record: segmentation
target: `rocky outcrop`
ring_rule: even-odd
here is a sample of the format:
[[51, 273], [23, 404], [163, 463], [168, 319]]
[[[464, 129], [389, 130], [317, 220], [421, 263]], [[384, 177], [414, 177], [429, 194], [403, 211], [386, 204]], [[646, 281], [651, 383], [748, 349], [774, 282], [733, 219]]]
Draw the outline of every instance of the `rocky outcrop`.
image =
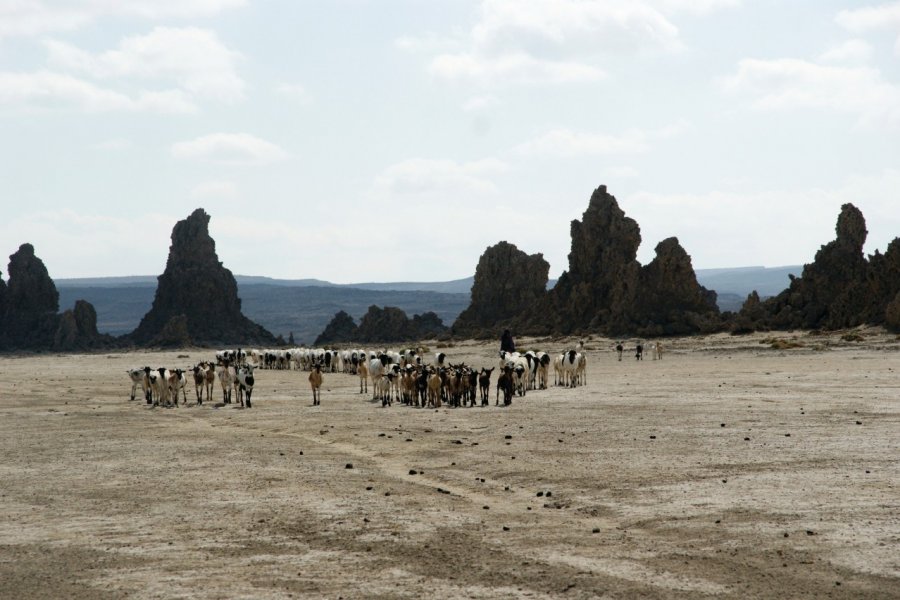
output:
[[763, 327], [765, 321], [766, 313], [758, 292], [754, 290], [748, 296], [737, 315], [735, 315], [730, 325], [731, 333], [735, 335], [749, 334]]
[[404, 311], [396, 307], [379, 307], [372, 304], [357, 326], [352, 318], [344, 311], [338, 312], [323, 332], [316, 338], [315, 345], [323, 345], [354, 342], [370, 344], [390, 343], [428, 339], [446, 334], [449, 330], [435, 313], [427, 312], [409, 319]]
[[27, 350], [52, 350], [65, 351], [98, 349], [118, 346], [117, 339], [98, 333], [96, 311], [91, 304], [83, 300], [76, 301], [74, 308], [66, 311], [61, 315], [57, 314], [59, 306], [59, 294], [42, 260], [36, 256], [32, 244], [21, 244], [18, 251], [10, 256], [8, 285], [0, 279], [0, 349]]
[[177, 348], [190, 346], [194, 344], [190, 334], [189, 322], [186, 315], [181, 314], [172, 316], [167, 322], [161, 331], [150, 341], [150, 345], [155, 347], [172, 348]]
[[173, 229], [171, 237], [172, 242], [165, 271], [158, 279], [158, 285], [152, 307], [130, 337], [138, 345], [151, 345], [165, 339], [189, 339], [196, 343], [221, 344], [273, 344], [276, 340], [269, 332], [243, 315], [234, 275], [218, 260], [214, 241], [209, 234], [208, 227], [210, 216], [202, 209], [197, 208], [187, 219], [178, 222]]
[[653, 261], [641, 269], [639, 288], [640, 292], [635, 300], [633, 318], [637, 326], [636, 331], [645, 336], [682, 335], [715, 329], [719, 324], [716, 293], [699, 285], [689, 256], [674, 236], [661, 242], [655, 248], [656, 255]]
[[572, 239], [568, 270], [563, 273], [555, 287], [512, 324], [519, 334], [570, 334], [598, 332], [610, 335], [664, 335], [687, 334], [713, 330], [721, 326], [715, 295], [698, 284], [689, 256], [674, 237], [665, 240], [656, 247], [656, 258], [644, 268], [636, 259], [641, 240], [639, 225], [624, 213], [605, 186], [600, 186], [592, 195], [582, 219], [572, 221], [570, 229]]
[[315, 340], [314, 345], [319, 346], [335, 343], [347, 343], [358, 339], [358, 328], [353, 318], [343, 310], [335, 314], [335, 315], [322, 332]]
[[449, 332], [449, 328], [445, 326], [441, 318], [434, 311], [429, 311], [419, 315], [414, 315], [411, 322], [411, 325], [414, 335], [411, 339], [416, 340], [438, 338], [445, 335]]
[[788, 288], [762, 304], [762, 314], [751, 315], [748, 310], [741, 310], [742, 328], [769, 329], [822, 329], [831, 330], [853, 327], [867, 323], [884, 324], [887, 305], [898, 291], [900, 268], [900, 243], [894, 242], [886, 255], [877, 254], [867, 261], [862, 251], [867, 235], [865, 220], [858, 208], [849, 203], [843, 205], [836, 224], [836, 239], [822, 246], [816, 254], [813, 262], [805, 265], [801, 277], [792, 277]]
[[877, 251], [869, 257], [869, 270], [868, 281], [869, 287], [867, 313], [867, 322], [874, 324], [884, 324], [895, 331], [900, 330], [900, 315], [896, 312], [900, 307], [895, 304], [900, 292], [900, 238], [895, 238], [889, 245], [884, 255]]
[[1, 317], [6, 346], [13, 348], [30, 349], [49, 348], [52, 344], [58, 321], [59, 294], [43, 262], [36, 255], [32, 245], [27, 243], [21, 245], [18, 251], [11, 256], [8, 268], [9, 281], [3, 294], [5, 309]]
[[477, 266], [471, 291], [471, 302], [468, 308], [461, 313], [453, 325], [453, 333], [460, 336], [475, 337], [494, 337], [514, 319], [532, 307], [545, 296], [550, 264], [540, 254], [528, 255], [512, 244], [503, 241], [487, 249], [480, 258]]
[[73, 309], [64, 311], [60, 316], [53, 344], [53, 349], [59, 351], [87, 350], [103, 348], [107, 348], [115, 344], [115, 340], [111, 336], [98, 334], [97, 325], [97, 315], [93, 305], [83, 300], [77, 300]]
[[887, 305], [885, 311], [885, 326], [890, 330], [894, 332], [900, 333], [900, 292]]

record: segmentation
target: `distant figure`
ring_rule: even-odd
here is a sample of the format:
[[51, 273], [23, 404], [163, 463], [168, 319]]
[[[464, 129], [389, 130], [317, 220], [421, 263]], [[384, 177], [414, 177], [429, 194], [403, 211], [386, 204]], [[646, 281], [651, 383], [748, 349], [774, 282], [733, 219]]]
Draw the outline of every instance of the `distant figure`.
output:
[[500, 350], [511, 353], [516, 351], [515, 348], [515, 342], [510, 332], [507, 328], [503, 333], [501, 337], [501, 343]]
[[662, 356], [662, 344], [657, 341], [653, 346], [653, 360], [661, 360]]
[[636, 352], [635, 356], [636, 360], [642, 360], [643, 356], [643, 345], [639, 342], [636, 346]]
[[618, 357], [618, 361], [621, 361], [622, 359], [624, 348], [622, 343], [618, 342], [616, 346], [616, 350]]

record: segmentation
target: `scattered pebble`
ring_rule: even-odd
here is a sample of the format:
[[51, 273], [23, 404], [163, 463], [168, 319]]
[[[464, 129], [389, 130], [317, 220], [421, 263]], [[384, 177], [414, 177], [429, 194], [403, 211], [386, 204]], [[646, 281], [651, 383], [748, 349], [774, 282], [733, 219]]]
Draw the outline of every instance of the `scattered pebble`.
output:
[[750, 441], [750, 438], [748, 437], [746, 437], [745, 436], [744, 441]]
[[649, 435], [650, 439], [656, 439], [656, 436], [655, 435], [651, 435], [650, 437]]
[[507, 439], [512, 439], [512, 436], [511, 435], [507, 435], [506, 434], [505, 439], [509, 440]]
[[600, 529], [595, 527], [595, 528], [592, 529], [592, 533], [595, 534], [599, 533], [600, 531]]
[[857, 420], [856, 423], [857, 425], [861, 425], [862, 423], [861, 421]]
[[416, 475], [417, 473], [417, 471], [413, 469], [410, 469], [409, 471], [409, 475]]
[[503, 526], [502, 529], [504, 531], [508, 531], [511, 529], [507, 526]]
[[537, 497], [542, 497], [544, 496], [544, 492], [542, 491], [538, 491], [536, 494]]
[[720, 524], [721, 522], [720, 518], [719, 520], [718, 518], [715, 522], [715, 524]]
[[483, 507], [484, 510], [489, 510], [490, 507], [486, 505], [484, 506]]
[[352, 469], [354, 468], [352, 463], [348, 463], [345, 465], [345, 469]]
[[367, 491], [371, 491], [373, 488], [373, 486], [368, 486], [365, 488]]

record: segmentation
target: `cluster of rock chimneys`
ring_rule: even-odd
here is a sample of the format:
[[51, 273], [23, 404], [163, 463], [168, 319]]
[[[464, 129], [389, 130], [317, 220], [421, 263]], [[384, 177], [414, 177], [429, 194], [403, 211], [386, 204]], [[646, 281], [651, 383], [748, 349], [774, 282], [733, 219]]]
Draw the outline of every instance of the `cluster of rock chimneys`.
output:
[[[456, 336], [493, 337], [505, 328], [533, 335], [595, 333], [648, 336], [679, 335], [726, 330], [736, 333], [772, 329], [839, 329], [874, 323], [900, 332], [900, 238], [895, 239], [885, 252], [866, 257], [862, 253], [867, 234], [863, 214], [851, 204], [844, 204], [837, 222], [837, 239], [821, 247], [812, 263], [780, 295], [763, 301], [754, 291], [737, 315], [719, 313], [715, 293], [699, 286], [689, 256], [674, 237], [658, 243], [654, 260], [644, 267], [635, 259], [641, 241], [639, 225], [626, 215], [602, 185], [592, 195], [582, 219], [572, 221], [569, 266], [552, 290], [547, 290], [549, 266], [540, 253], [530, 256], [504, 241], [487, 249], [477, 265], [469, 307], [459, 316], [451, 331]], [[83, 300], [59, 315], [59, 294], [44, 265], [30, 244], [24, 244], [10, 258], [7, 284], [0, 276], [0, 349], [78, 350], [135, 344], [142, 346], [181, 346], [191, 344], [276, 344], [273, 335], [243, 315], [234, 276], [218, 259], [208, 228], [210, 216], [201, 208], [174, 226], [167, 266], [160, 278], [153, 304], [135, 331], [119, 339], [97, 333], [95, 308]], [[350, 342], [377, 343], [420, 339], [447, 334], [447, 328], [433, 312], [409, 318], [398, 308], [372, 306], [358, 326], [347, 313], [339, 312], [315, 343]]]
[[690, 334], [718, 329], [722, 325], [714, 293], [698, 285], [689, 256], [674, 237], [657, 244], [655, 260], [643, 268], [636, 258], [641, 239], [639, 224], [625, 215], [605, 186], [600, 186], [592, 195], [582, 219], [571, 222], [571, 249], [568, 268], [551, 291], [546, 289], [549, 266], [540, 254], [528, 256], [506, 241], [488, 248], [479, 261], [472, 290], [472, 303], [459, 317], [453, 327], [454, 334], [479, 337], [494, 336], [499, 329], [510, 328], [521, 334], [569, 334], [597, 332], [613, 335], [631, 334], [649, 336]]
[[339, 311], [314, 342], [315, 345], [350, 342], [369, 343], [391, 343], [434, 338], [446, 334], [448, 329], [434, 312], [427, 312], [409, 319], [405, 312], [398, 308], [387, 306], [383, 308], [373, 305], [362, 318], [358, 327], [350, 315], [344, 311]]
[[131, 345], [148, 346], [180, 346], [192, 344], [274, 344], [276, 339], [270, 333], [242, 315], [235, 278], [219, 261], [215, 251], [215, 244], [208, 232], [209, 215], [198, 208], [186, 219], [177, 223], [172, 231], [172, 243], [165, 272], [161, 275], [152, 307], [133, 333], [119, 338], [98, 334], [95, 308], [80, 299], [73, 308], [59, 315], [59, 294], [42, 261], [36, 257], [31, 244], [24, 244], [10, 257], [8, 285], [0, 279], [0, 349], [24, 349], [81, 350]]
[[837, 239], [821, 247], [812, 264], [805, 265], [802, 277], [793, 277], [789, 287], [777, 296], [764, 301], [753, 291], [738, 314], [719, 314], [715, 293], [699, 286], [689, 257], [675, 237], [658, 243], [654, 260], [644, 267], [635, 259], [641, 239], [638, 224], [624, 213], [603, 185], [593, 193], [582, 220], [572, 221], [569, 267], [552, 290], [545, 291], [548, 268], [540, 253], [531, 257], [505, 241], [487, 249], [479, 261], [472, 290], [472, 302], [452, 326], [455, 336], [493, 337], [507, 327], [522, 335], [571, 334], [600, 332], [614, 337], [627, 334], [643, 336], [680, 335], [718, 331], [738, 333], [772, 329], [841, 329], [872, 323], [900, 332], [900, 237], [892, 241], [884, 255], [878, 252], [866, 259], [862, 251], [867, 233], [862, 213], [851, 204], [844, 204], [837, 222]]
[[866, 324], [883, 325], [894, 331], [900, 331], [900, 238], [895, 238], [889, 245], [885, 254], [878, 252], [866, 259], [862, 249], [868, 234], [863, 214], [853, 204], [844, 204], [837, 220], [835, 240], [821, 247], [812, 263], [805, 265], [801, 277], [792, 277], [789, 287], [773, 298], [762, 302], [755, 292], [749, 296], [733, 323], [733, 330], [738, 333], [760, 330], [779, 329], [842, 329]]
[[96, 323], [96, 313], [92, 305], [84, 301], [78, 301], [74, 308], [59, 314], [59, 294], [43, 262], [35, 255], [33, 245], [25, 243], [21, 245], [17, 252], [11, 255], [8, 269], [9, 281], [5, 283], [0, 277], [0, 349], [28, 349], [81, 350], [102, 347], [110, 342], [112, 338], [98, 334]]

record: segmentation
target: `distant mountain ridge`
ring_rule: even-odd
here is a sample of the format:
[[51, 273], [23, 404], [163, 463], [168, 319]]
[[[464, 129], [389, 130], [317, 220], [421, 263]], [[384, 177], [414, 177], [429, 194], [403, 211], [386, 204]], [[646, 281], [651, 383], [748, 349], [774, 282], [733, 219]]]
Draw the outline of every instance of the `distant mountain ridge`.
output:
[[[262, 285], [286, 287], [319, 287], [350, 288], [377, 291], [423, 291], [441, 293], [469, 293], [474, 277], [442, 282], [372, 282], [339, 284], [313, 278], [301, 279], [279, 279], [262, 276], [234, 275], [238, 285]], [[157, 276], [121, 276], [117, 277], [69, 278], [54, 279], [57, 288], [74, 287], [82, 288], [91, 287], [115, 288], [120, 287], [155, 287], [157, 283]]]
[[[297, 341], [309, 343], [323, 330], [335, 313], [342, 310], [359, 320], [371, 305], [399, 307], [409, 315], [433, 311], [449, 326], [468, 305], [474, 277], [441, 282], [399, 282], [338, 284], [316, 279], [278, 279], [260, 276], [235, 275], [245, 314], [277, 335], [287, 336], [292, 331]], [[102, 333], [122, 335], [135, 329], [152, 304], [157, 282], [157, 276], [126, 276], [122, 277], [64, 278], [54, 280], [60, 295], [60, 309], [72, 308], [77, 299], [87, 299], [97, 310], [97, 328]], [[724, 311], [738, 311], [750, 291], [757, 290], [761, 297], [775, 296], [790, 285], [788, 274], [800, 275], [803, 266], [772, 267], [753, 267], [702, 269], [696, 271], [698, 282], [705, 287], [717, 291], [719, 308]], [[557, 281], [551, 278], [547, 288], [552, 288]]]

